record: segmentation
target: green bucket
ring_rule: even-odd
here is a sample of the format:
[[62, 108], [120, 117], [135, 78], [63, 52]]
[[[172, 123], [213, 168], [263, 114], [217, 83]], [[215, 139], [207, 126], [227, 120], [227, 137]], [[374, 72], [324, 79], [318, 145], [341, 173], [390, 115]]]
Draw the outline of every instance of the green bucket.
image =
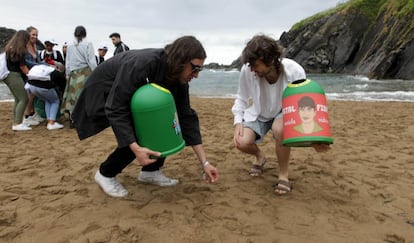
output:
[[170, 91], [154, 83], [150, 83], [139, 88], [132, 97], [131, 104], [131, 108], [135, 130], [139, 145], [161, 153], [161, 157], [165, 157], [178, 152], [184, 148], [185, 142], [183, 139], [174, 101], [173, 97]]
[[330, 126], [326, 101], [325, 93], [322, 87], [316, 82], [309, 79], [304, 79], [295, 81], [289, 84], [284, 91], [282, 97], [283, 127], [283, 145], [294, 147], [305, 147], [312, 146], [312, 144], [332, 144], [333, 140], [331, 137]]

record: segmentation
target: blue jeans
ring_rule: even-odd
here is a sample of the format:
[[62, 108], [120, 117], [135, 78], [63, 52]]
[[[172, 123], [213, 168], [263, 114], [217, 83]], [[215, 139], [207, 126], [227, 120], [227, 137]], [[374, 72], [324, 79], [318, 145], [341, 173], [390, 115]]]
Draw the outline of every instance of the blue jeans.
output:
[[27, 83], [25, 87], [27, 91], [31, 93], [40, 99], [45, 101], [45, 108], [46, 116], [48, 120], [56, 120], [58, 111], [59, 111], [60, 105], [60, 101], [57, 93], [55, 89], [53, 88], [49, 89], [37, 87]]

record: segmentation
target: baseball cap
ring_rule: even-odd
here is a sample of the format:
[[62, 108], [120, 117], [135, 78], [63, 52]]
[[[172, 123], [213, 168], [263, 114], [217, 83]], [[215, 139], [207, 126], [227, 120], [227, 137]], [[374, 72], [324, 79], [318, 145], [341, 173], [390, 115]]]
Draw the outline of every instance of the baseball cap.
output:
[[107, 45], [103, 44], [101, 44], [98, 46], [98, 50], [108, 50], [108, 49]]
[[52, 38], [48, 39], [46, 39], [44, 43], [46, 44], [49, 43], [53, 45], [58, 45], [58, 43]]

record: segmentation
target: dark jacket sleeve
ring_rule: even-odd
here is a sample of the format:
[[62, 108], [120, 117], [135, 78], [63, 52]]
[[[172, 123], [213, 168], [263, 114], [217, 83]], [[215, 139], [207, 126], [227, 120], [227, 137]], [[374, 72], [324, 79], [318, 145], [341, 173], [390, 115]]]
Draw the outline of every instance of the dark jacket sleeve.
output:
[[199, 122], [198, 116], [195, 110], [192, 109], [190, 105], [189, 90], [189, 84], [184, 84], [186, 85], [181, 85], [177, 88], [177, 92], [173, 92], [176, 105], [178, 117], [182, 132], [183, 136], [187, 146], [192, 146], [202, 144], [202, 139], [200, 131]]
[[122, 65], [118, 71], [112, 87], [105, 104], [105, 112], [109, 122], [117, 139], [119, 147], [124, 147], [136, 141], [135, 133], [130, 105], [131, 100], [133, 95], [138, 88], [147, 83], [147, 77], [156, 70], [156, 61], [137, 60], [136, 62], [127, 62]]
[[57, 57], [56, 61], [57, 61], [63, 64], [64, 62], [64, 60], [62, 54], [61, 55], [60, 51], [57, 50], [56, 53], [57, 51]]

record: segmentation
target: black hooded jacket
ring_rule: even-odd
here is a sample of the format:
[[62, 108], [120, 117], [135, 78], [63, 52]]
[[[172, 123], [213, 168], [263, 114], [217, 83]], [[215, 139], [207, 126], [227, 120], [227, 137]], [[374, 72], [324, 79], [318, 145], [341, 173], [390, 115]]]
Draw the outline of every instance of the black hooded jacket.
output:
[[133, 50], [116, 55], [104, 62], [95, 69], [86, 81], [84, 88], [78, 100], [72, 115], [79, 137], [81, 140], [94, 135], [111, 126], [118, 142], [118, 147], [122, 148], [129, 145], [137, 140], [135, 134], [130, 104], [133, 95], [138, 88], [148, 83], [147, 80], [151, 83], [155, 83], [168, 89], [173, 95], [180, 124], [183, 136], [187, 146], [197, 145], [202, 143], [197, 113], [190, 107], [189, 88], [189, 84], [184, 84], [167, 85], [165, 77], [167, 65], [164, 49], [144, 49], [140, 50]]

